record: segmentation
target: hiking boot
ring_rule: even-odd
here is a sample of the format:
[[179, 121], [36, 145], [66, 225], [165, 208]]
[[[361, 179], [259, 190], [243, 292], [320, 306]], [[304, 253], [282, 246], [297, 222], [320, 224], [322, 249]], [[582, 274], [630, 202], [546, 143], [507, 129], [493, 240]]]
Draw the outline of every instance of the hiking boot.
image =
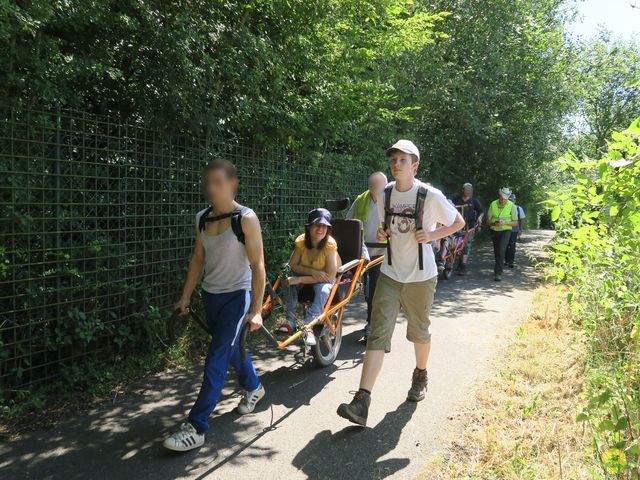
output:
[[514, 268], [514, 264], [512, 263], [511, 262], [508, 266], [508, 268], [512, 269]]
[[353, 400], [348, 404], [344, 403], [339, 406], [336, 413], [341, 417], [361, 426], [366, 426], [368, 414], [368, 409], [370, 405], [370, 394], [364, 391], [360, 390], [355, 393]]
[[422, 370], [415, 368], [412, 375], [412, 382], [410, 390], [408, 391], [407, 398], [408, 401], [418, 402], [424, 399], [426, 394], [428, 381], [427, 369]]
[[497, 274], [495, 274], [494, 279], [495, 281], [500, 282], [501, 280], [501, 275]]
[[178, 431], [164, 440], [163, 445], [166, 448], [175, 451], [188, 451], [199, 447], [204, 444], [204, 434], [198, 434], [195, 428], [189, 423], [183, 423]]

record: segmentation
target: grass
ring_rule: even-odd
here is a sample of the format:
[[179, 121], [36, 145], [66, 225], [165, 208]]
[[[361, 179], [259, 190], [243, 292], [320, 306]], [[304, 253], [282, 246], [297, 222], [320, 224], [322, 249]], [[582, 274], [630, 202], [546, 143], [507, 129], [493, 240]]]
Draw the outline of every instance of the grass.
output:
[[536, 290], [532, 312], [520, 328], [504, 356], [499, 361], [499, 368], [495, 377], [485, 382], [477, 392], [474, 404], [456, 428], [455, 438], [446, 451], [433, 456], [417, 478], [421, 480], [560, 479], [590, 479], [593, 466], [588, 434], [575, 420], [583, 384], [585, 367], [585, 354], [583, 343], [569, 323], [569, 313], [563, 296], [556, 286], [544, 285]]

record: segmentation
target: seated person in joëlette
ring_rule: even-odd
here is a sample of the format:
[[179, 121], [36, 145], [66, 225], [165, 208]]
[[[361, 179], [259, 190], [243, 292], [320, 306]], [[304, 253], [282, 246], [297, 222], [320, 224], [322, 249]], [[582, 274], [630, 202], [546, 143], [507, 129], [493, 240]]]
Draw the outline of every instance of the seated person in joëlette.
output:
[[[293, 333], [296, 325], [296, 310], [298, 302], [298, 291], [305, 285], [313, 285], [314, 299], [307, 311], [304, 320], [304, 324], [308, 324], [316, 317], [320, 315], [329, 297], [336, 278], [337, 271], [341, 264], [336, 241], [331, 235], [331, 213], [323, 208], [318, 208], [309, 212], [304, 234], [300, 235], [295, 242], [295, 247], [289, 261], [289, 265], [294, 275], [287, 278], [285, 283], [290, 287], [285, 289], [286, 309], [287, 321], [277, 329], [282, 333]], [[316, 340], [312, 332], [307, 332], [306, 345], [315, 345]]]

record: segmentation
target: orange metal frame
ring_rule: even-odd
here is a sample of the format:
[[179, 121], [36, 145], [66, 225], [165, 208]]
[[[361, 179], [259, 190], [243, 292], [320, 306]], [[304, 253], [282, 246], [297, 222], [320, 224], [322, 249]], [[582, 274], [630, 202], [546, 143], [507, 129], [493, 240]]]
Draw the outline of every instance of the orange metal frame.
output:
[[[277, 344], [277, 349], [283, 349], [300, 338], [316, 325], [320, 323], [326, 323], [332, 333], [335, 333], [342, 319], [342, 310], [347, 303], [351, 300], [357, 284], [362, 275], [369, 269], [382, 262], [384, 257], [382, 256], [365, 264], [365, 258], [361, 258], [356, 264], [338, 274], [328, 299], [321, 314], [295, 333]], [[334, 305], [332, 303], [343, 276], [346, 272], [356, 269], [348, 292], [342, 300]], [[274, 301], [279, 301], [279, 298], [274, 300], [270, 294], [266, 298], [262, 308], [262, 314], [268, 313], [274, 307]], [[278, 276], [272, 287], [274, 293], [282, 281], [282, 274]], [[331, 316], [338, 311], [337, 319], [332, 323]]]

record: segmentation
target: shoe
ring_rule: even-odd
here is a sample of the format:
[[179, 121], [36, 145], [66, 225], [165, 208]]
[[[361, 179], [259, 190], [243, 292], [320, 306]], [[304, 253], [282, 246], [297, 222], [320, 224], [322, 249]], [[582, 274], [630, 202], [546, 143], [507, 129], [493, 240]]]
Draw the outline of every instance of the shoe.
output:
[[183, 423], [181, 426], [179, 431], [173, 434], [164, 440], [163, 445], [167, 449], [175, 451], [188, 451], [200, 447], [204, 444], [204, 434], [198, 434], [195, 428], [189, 423]]
[[366, 392], [360, 390], [355, 393], [353, 400], [348, 404], [344, 403], [339, 406], [336, 413], [341, 417], [361, 426], [366, 426], [368, 414], [368, 409], [370, 405], [370, 395]]
[[238, 413], [242, 415], [249, 414], [253, 412], [257, 404], [265, 395], [265, 389], [261, 384], [258, 388], [250, 392], [246, 391], [244, 395], [237, 408]]
[[408, 391], [407, 398], [408, 401], [418, 402], [424, 399], [426, 394], [427, 390], [428, 379], [427, 370], [420, 370], [417, 368], [415, 368], [412, 375], [412, 382], [410, 390]]
[[457, 269], [456, 274], [462, 276], [466, 276], [468, 273], [466, 266], [467, 265], [461, 264], [459, 268]]
[[514, 264], [510, 264], [509, 263], [508, 268], [513, 269], [514, 268]]
[[294, 333], [294, 328], [289, 322], [285, 322], [278, 327], [276, 331], [278, 333], [290, 335]]
[[497, 275], [497, 274], [494, 276], [494, 280], [500, 282], [501, 280], [501, 275]]
[[367, 323], [364, 329], [364, 332], [363, 337], [366, 342], [371, 334], [371, 324], [369, 323]]
[[316, 337], [312, 331], [308, 331], [304, 342], [307, 346], [313, 346], [317, 345]]

